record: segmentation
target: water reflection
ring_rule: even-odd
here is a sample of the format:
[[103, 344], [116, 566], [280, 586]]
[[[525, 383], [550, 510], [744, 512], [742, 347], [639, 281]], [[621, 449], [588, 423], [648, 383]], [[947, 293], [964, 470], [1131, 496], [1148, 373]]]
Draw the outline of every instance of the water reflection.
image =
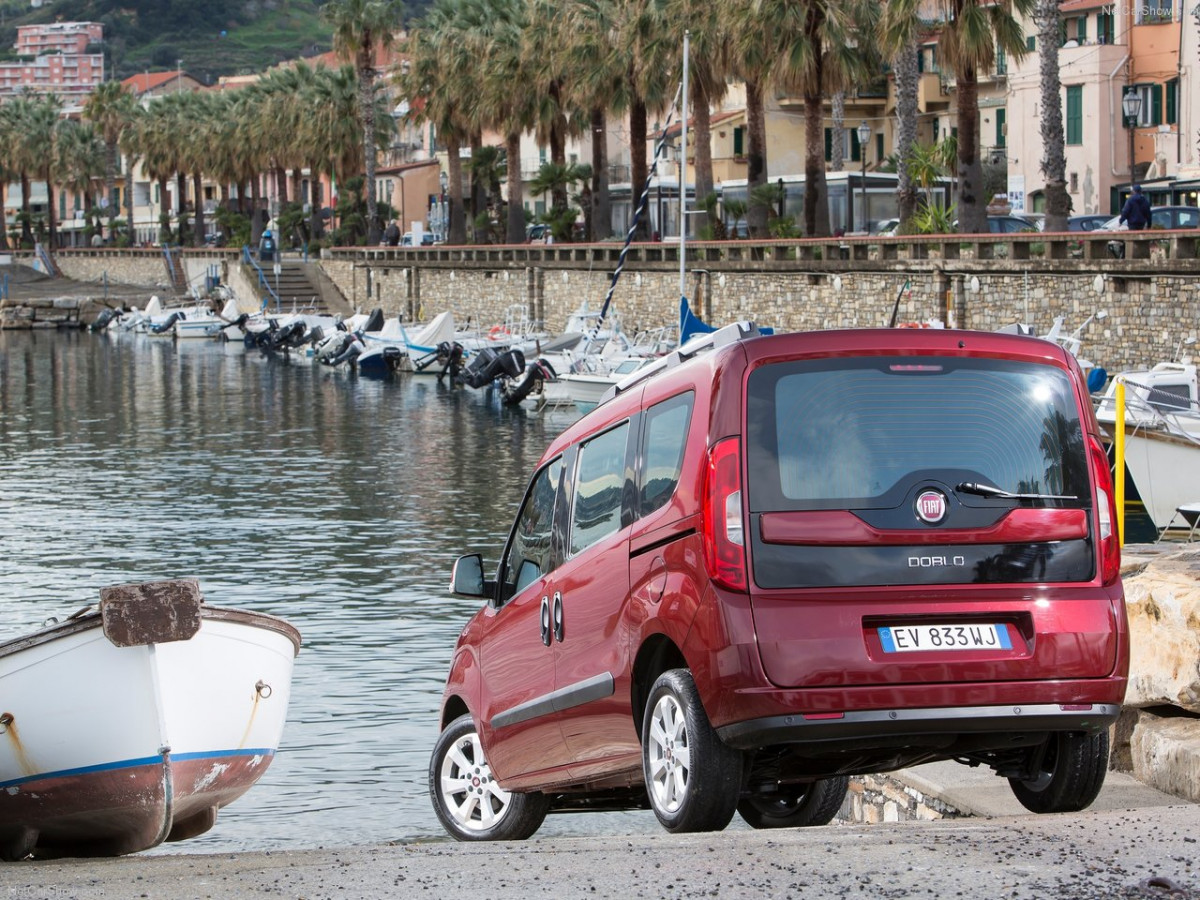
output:
[[[224, 812], [209, 835], [153, 852], [199, 852], [349, 844], [443, 836], [426, 797], [426, 766], [435, 734], [437, 701], [457, 632], [476, 604], [446, 594], [450, 563], [459, 552], [482, 550], [493, 563], [529, 472], [550, 439], [574, 418], [568, 415], [536, 416], [505, 409], [485, 393], [442, 387], [432, 379], [367, 380], [297, 360], [270, 359], [227, 345], [68, 333], [0, 333], [0, 637], [16, 636], [57, 615], [95, 602], [101, 586], [131, 580], [196, 575], [209, 602], [262, 610], [291, 619], [304, 636], [280, 755], [260, 783]], [[572, 833], [603, 826], [606, 817], [552, 817], [544, 833]], [[657, 829], [644, 813], [620, 818], [619, 830]]]

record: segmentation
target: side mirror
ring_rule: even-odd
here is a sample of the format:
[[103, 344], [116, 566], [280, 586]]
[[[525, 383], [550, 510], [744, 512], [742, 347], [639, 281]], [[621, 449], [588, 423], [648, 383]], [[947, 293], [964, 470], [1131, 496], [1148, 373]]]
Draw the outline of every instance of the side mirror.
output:
[[452, 593], [465, 596], [478, 597], [484, 596], [484, 577], [481, 554], [471, 554], [459, 557], [453, 565], [450, 587]]

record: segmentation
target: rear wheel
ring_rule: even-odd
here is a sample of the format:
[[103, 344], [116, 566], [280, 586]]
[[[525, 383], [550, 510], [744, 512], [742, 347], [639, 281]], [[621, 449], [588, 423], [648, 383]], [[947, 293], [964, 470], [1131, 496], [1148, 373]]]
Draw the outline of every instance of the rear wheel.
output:
[[738, 813], [748, 824], [757, 829], [805, 827], [825, 825], [832, 821], [841, 808], [848, 790], [849, 778], [844, 775], [803, 784], [785, 785], [775, 792], [754, 795], [741, 801], [737, 807]]
[[1109, 736], [1107, 730], [1095, 734], [1075, 733], [1062, 733], [1050, 736], [1036, 777], [1031, 779], [1009, 779], [1010, 786], [1018, 801], [1029, 810], [1038, 813], [1073, 812], [1085, 809], [1093, 802], [1101, 790], [1107, 769], [1109, 756]]
[[709, 722], [690, 673], [682, 668], [662, 673], [651, 690], [642, 726], [643, 764], [645, 783], [655, 815], [667, 830], [676, 833], [721, 830], [730, 822], [736, 807], [741, 784], [742, 754], [723, 743]]
[[492, 775], [471, 716], [465, 715], [455, 720], [443, 731], [435, 745], [429, 769], [429, 789], [436, 814], [449, 835], [464, 841], [525, 840], [538, 830], [548, 811], [550, 801], [541, 793], [514, 793], [502, 789]]

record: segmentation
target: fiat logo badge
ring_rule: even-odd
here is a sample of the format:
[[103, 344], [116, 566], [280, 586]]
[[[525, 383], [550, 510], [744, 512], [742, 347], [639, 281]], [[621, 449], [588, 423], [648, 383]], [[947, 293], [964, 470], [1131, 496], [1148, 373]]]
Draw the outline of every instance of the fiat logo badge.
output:
[[945, 518], [947, 511], [947, 500], [945, 495], [939, 491], [933, 490], [925, 490], [916, 498], [915, 509], [918, 518], [927, 523], [932, 524], [938, 523]]

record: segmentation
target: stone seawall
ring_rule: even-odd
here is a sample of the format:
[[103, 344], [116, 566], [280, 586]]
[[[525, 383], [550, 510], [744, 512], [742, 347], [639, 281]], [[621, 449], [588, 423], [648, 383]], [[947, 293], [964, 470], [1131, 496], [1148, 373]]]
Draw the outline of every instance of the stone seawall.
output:
[[[1082, 259], [1038, 262], [1019, 260], [913, 260], [893, 264], [722, 259], [693, 264], [686, 274], [686, 291], [695, 313], [716, 325], [747, 318], [785, 331], [885, 326], [892, 322], [918, 324], [936, 319], [954, 326], [988, 331], [1018, 322], [1031, 324], [1038, 333], [1046, 333], [1059, 315], [1068, 333], [1101, 309], [1108, 317], [1092, 323], [1082, 335], [1083, 355], [1112, 372], [1173, 358], [1181, 339], [1195, 334], [1200, 314], [1200, 293], [1195, 290], [1198, 274], [1188, 261], [1128, 260], [1117, 262]], [[353, 308], [366, 312], [379, 306], [386, 315], [425, 320], [444, 310], [452, 310], [457, 321], [485, 327], [505, 320], [514, 306], [556, 332], [583, 303], [598, 311], [610, 286], [615, 261], [581, 249], [535, 265], [523, 263], [502, 248], [482, 260], [452, 261], [433, 253], [378, 257], [369, 251], [325, 253], [320, 266]], [[679, 264], [652, 258], [629, 261], [614, 291], [612, 309], [627, 333], [672, 326], [678, 321]], [[142, 286], [150, 293], [170, 290], [162, 254], [149, 250], [64, 251], [55, 258], [66, 277], [99, 286], [107, 281]], [[237, 274], [238, 256], [235, 250], [194, 250], [182, 254], [189, 282], [199, 280], [214, 265], [226, 283]]]
[[[1145, 261], [1142, 274], [1114, 276], [1082, 259], [1051, 271], [1024, 269], [1013, 262], [994, 262], [970, 275], [970, 270], [819, 272], [768, 264], [721, 271], [715, 268], [688, 271], [685, 286], [694, 312], [715, 325], [747, 318], [780, 330], [816, 330], [886, 326], [892, 323], [920, 324], [935, 320], [959, 327], [989, 331], [1018, 322], [1030, 324], [1043, 335], [1060, 315], [1068, 334], [1101, 309], [1108, 317], [1092, 322], [1082, 336], [1084, 356], [1111, 371], [1149, 365], [1172, 357], [1181, 339], [1196, 334], [1200, 305], [1194, 273], [1157, 271], [1155, 262]], [[602, 271], [576, 262], [536, 268], [503, 262], [460, 264], [438, 261], [406, 265], [398, 261], [373, 262], [340, 257], [323, 260], [323, 268], [356, 309], [382, 308], [386, 315], [421, 320], [449, 308], [457, 321], [491, 324], [503, 321], [509, 308], [517, 305], [552, 332], [562, 329], [569, 315], [586, 302], [591, 310], [599, 310], [611, 281], [611, 268]], [[679, 320], [679, 272], [665, 265], [648, 266], [626, 268], [614, 292], [613, 309], [627, 334], [673, 325]]]

